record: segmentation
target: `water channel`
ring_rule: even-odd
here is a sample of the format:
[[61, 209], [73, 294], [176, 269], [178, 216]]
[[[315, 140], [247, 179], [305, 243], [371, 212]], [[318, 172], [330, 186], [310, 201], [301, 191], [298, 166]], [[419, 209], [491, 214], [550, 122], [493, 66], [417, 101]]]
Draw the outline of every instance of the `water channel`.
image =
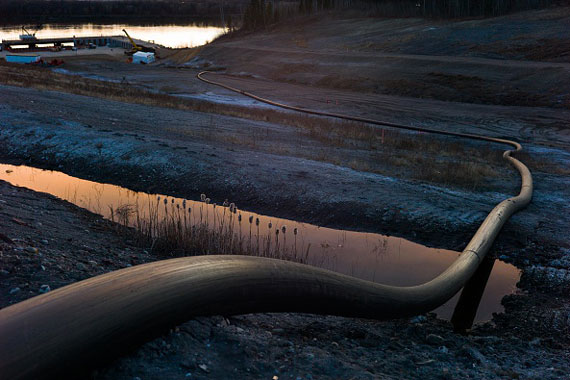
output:
[[[280, 243], [288, 249], [306, 253], [307, 263], [379, 283], [402, 286], [417, 285], [430, 280], [445, 270], [458, 256], [460, 252], [426, 247], [402, 238], [371, 233], [338, 230], [239, 210], [235, 215], [229, 212], [228, 207], [172, 197], [166, 195], [137, 192], [119, 186], [94, 182], [73, 177], [61, 172], [44, 170], [31, 167], [0, 164], [0, 180], [36, 191], [48, 193], [107, 218], [115, 217], [110, 213], [125, 205], [135, 207], [140, 218], [147, 218], [155, 212], [162, 219], [169, 209], [195, 210], [189, 216], [188, 223], [193, 225], [207, 221], [212, 227], [224, 223], [233, 223], [245, 241], [268, 237], [275, 246], [275, 231], [280, 230]], [[521, 272], [510, 264], [497, 260], [494, 265], [475, 318], [475, 322], [490, 320], [493, 312], [502, 312], [501, 298], [514, 292]], [[458, 299], [458, 295], [435, 311], [440, 318], [450, 319]], [[241, 215], [239, 223], [236, 215]], [[254, 222], [259, 218], [259, 226]], [[283, 226], [287, 229], [284, 235]]]

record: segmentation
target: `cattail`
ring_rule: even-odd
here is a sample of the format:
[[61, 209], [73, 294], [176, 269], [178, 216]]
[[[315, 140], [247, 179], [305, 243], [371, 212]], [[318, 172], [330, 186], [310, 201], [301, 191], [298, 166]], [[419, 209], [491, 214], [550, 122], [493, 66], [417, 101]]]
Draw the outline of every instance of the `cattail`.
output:
[[256, 218], [256, 226], [257, 234], [256, 232], [257, 242], [257, 253], [259, 256], [260, 252], [260, 248], [261, 250], [260, 243], [259, 226], [259, 218]]
[[240, 222], [241, 224], [242, 216], [240, 213], [238, 216], [238, 222]]
[[205, 201], [206, 197], [206, 196], [203, 192], [200, 196], [200, 200], [203, 202]]
[[297, 257], [297, 237], [298, 229], [295, 227], [293, 231], [294, 235], [294, 250], [293, 254], [296, 259]]
[[272, 228], [272, 224], [273, 223], [269, 222], [268, 227], [270, 230]]
[[286, 232], [286, 226], [284, 226], [286, 225], [282, 226], [282, 233], [285, 234]]
[[213, 208], [215, 209], [217, 205], [217, 203], [213, 203]]
[[164, 199], [164, 204], [166, 205], [168, 202], [167, 198]]
[[180, 209], [180, 205], [178, 204], [176, 204], [176, 208], [179, 209]]
[[249, 219], [249, 220], [250, 225], [253, 221], [253, 216], [250, 216]]
[[182, 206], [185, 210], [186, 206], [186, 200], [184, 199], [182, 203]]
[[235, 214], [237, 214], [237, 207], [234, 207], [233, 212]]
[[160, 202], [161, 197], [159, 196], [157, 196], [157, 202]]
[[171, 203], [174, 204], [175, 200], [173, 199], [175, 198], [171, 199]]
[[276, 236], [275, 241], [275, 257], [279, 257], [278, 253], [279, 251], [279, 228], [276, 228], [275, 233]]
[[188, 213], [190, 214], [192, 210], [190, 206], [188, 209]]

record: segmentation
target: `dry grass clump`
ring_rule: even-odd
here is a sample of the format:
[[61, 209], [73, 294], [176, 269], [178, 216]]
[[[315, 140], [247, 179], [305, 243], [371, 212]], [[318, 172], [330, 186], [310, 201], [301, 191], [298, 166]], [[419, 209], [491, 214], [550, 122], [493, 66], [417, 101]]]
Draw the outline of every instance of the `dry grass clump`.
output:
[[485, 185], [489, 178], [495, 178], [500, 175], [496, 170], [489, 166], [474, 162], [464, 161], [446, 161], [433, 164], [419, 170], [414, 173], [414, 178], [444, 185], [452, 185], [475, 190]]
[[546, 159], [546, 157], [541, 157], [537, 154], [531, 154], [530, 152], [523, 150], [524, 151], [514, 153], [514, 157], [520, 160], [526, 164], [532, 172], [543, 172], [558, 175], [562, 175], [566, 176], [570, 175], [570, 167], [561, 165], [555, 161]]
[[304, 157], [337, 165], [346, 166], [355, 170], [415, 179], [450, 186], [454, 186], [473, 190], [482, 188], [500, 176], [500, 168], [506, 167], [502, 157], [503, 150], [490, 146], [475, 145], [458, 139], [431, 135], [427, 133], [407, 132], [352, 122], [331, 122], [327, 125], [319, 125], [309, 124], [297, 130], [302, 135], [321, 142], [325, 145], [340, 148], [335, 150], [327, 149], [312, 150], [303, 152]]
[[221, 205], [210, 204], [210, 199], [202, 193], [200, 208], [187, 207], [186, 201], [179, 202], [172, 199], [158, 197], [155, 203], [149, 199], [147, 213], [142, 213], [139, 205], [127, 204], [110, 210], [111, 220], [125, 227], [133, 227], [139, 244], [159, 253], [174, 255], [206, 255], [210, 254], [247, 255], [275, 258], [303, 263], [307, 263], [310, 248], [310, 244], [306, 247], [297, 240], [298, 232], [297, 227], [290, 231], [286, 226], [274, 227], [271, 222], [266, 226], [260, 226], [260, 220], [251, 216], [245, 220], [235, 204], [226, 202]]
[[451, 157], [461, 155], [473, 157], [493, 163], [502, 163], [502, 151], [488, 146], [470, 146], [457, 138], [436, 136], [432, 134], [420, 132], [407, 132], [355, 122], [344, 121], [338, 122], [330, 121], [326, 124], [314, 123], [308, 123], [297, 128], [300, 134], [319, 141], [327, 145], [350, 148], [366, 148], [374, 151], [390, 149], [407, 151], [426, 154], [435, 154]]
[[306, 156], [308, 158], [341, 166], [345, 166], [357, 171], [367, 172], [399, 178], [408, 178], [450, 187], [455, 187], [470, 190], [480, 190], [489, 188], [493, 181], [501, 176], [501, 172], [495, 167], [483, 162], [457, 158], [452, 161], [448, 159], [439, 159], [432, 156], [413, 155], [407, 156], [400, 153], [391, 155], [384, 152], [375, 153], [364, 158], [356, 153], [354, 158], [349, 155], [340, 155], [320, 150], [314, 154]]

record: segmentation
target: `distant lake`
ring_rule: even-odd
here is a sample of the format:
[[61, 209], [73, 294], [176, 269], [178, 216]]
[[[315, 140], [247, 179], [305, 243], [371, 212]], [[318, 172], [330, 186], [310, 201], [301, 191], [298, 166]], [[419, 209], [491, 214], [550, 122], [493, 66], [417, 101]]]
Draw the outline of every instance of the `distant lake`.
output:
[[[203, 26], [195, 24], [181, 25], [164, 25], [146, 26], [122, 24], [76, 24], [72, 25], [58, 24], [45, 24], [37, 33], [34, 28], [27, 29], [31, 33], [36, 33], [36, 38], [47, 38], [77, 36], [101, 36], [120, 35], [124, 36], [123, 29], [126, 29], [129, 34], [132, 38], [156, 43], [171, 48], [180, 48], [193, 47], [203, 45], [213, 40], [224, 32], [224, 28], [213, 26]], [[21, 27], [11, 26], [0, 27], [0, 40], [5, 39], [18, 39], [21, 33]]]

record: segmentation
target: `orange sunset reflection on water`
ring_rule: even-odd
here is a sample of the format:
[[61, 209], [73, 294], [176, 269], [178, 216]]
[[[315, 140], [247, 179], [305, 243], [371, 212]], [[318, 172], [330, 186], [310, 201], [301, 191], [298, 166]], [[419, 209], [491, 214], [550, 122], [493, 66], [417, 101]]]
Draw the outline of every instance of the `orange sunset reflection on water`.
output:
[[[47, 24], [35, 33], [38, 39], [47, 38], [59, 38], [75, 36], [78, 37], [119, 36], [125, 36], [122, 30], [126, 29], [129, 34], [132, 38], [144, 41], [150, 41], [171, 48], [183, 48], [199, 46], [207, 43], [224, 33], [224, 28], [213, 26], [202, 26], [193, 24], [187, 25], [168, 25], [142, 26], [122, 24], [113, 24], [109, 25], [97, 24], [84, 24], [74, 25], [52, 24]], [[0, 27], [0, 39], [13, 40], [18, 39], [22, 31], [20, 26], [12, 26], [10, 27]], [[35, 32], [34, 28], [30, 28], [31, 33]]]

